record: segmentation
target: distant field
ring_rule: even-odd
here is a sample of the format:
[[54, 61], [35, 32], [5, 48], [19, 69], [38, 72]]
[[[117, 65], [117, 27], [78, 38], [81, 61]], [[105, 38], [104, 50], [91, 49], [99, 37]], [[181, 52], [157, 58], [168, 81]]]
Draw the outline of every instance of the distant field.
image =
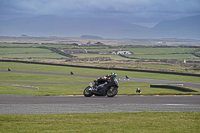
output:
[[[86, 58], [86, 57], [91, 57], [92, 58], [92, 57], [110, 57], [111, 59], [114, 59], [114, 60], [128, 60], [128, 59], [125, 58], [118, 55], [105, 55], [105, 54], [72, 54], [73, 56], [77, 56], [77, 57], [85, 57]], [[129, 60], [131, 60], [129, 59]]]
[[[129, 50], [129, 51], [134, 53], [135, 54], [162, 54], [166, 53], [164, 54], [175, 53], [188, 53], [192, 52], [198, 48], [182, 48], [178, 47], [172, 48], [148, 48], [150, 47], [146, 48], [133, 48], [129, 47], [131, 48], [121, 48], [124, 50]], [[108, 52], [114, 50], [114, 48], [106, 48], [106, 49], [99, 47], [101, 48], [95, 49], [97, 48], [93, 49], [88, 49], [88, 51], [93, 51], [98, 52], [96, 51], [103, 52]]]
[[[199, 48], [181, 47], [173, 47], [167, 48], [163, 47], [155, 47], [153, 48], [149, 46], [149, 47], [142, 46], [140, 47], [126, 46], [124, 45], [120, 47], [121, 46], [111, 46], [113, 47], [105, 46], [90, 46], [92, 47], [87, 46], [81, 47], [83, 46], [73, 46], [62, 44], [14, 44], [0, 43], [0, 46], [12, 47], [10, 48], [1, 48], [0, 51], [0, 57], [19, 58], [36, 57], [57, 58], [61, 58], [66, 57], [58, 54], [52, 54], [52, 51], [47, 49], [35, 48], [41, 46], [58, 48], [60, 50], [65, 49], [69, 49], [69, 50], [73, 48], [73, 50], [78, 49], [86, 49], [87, 51], [94, 52], [109, 52], [115, 50], [121, 50], [119, 49], [125, 50], [129, 50], [129, 51], [134, 53], [134, 55], [129, 55], [127, 56], [137, 58], [158, 59], [193, 59], [198, 58], [191, 54], [191, 53]], [[127, 59], [116, 55], [104, 54], [73, 54], [74, 56], [81, 57], [109, 57], [115, 60], [127, 60]], [[11, 48], [13, 47], [21, 47], [19, 48]], [[26, 47], [30, 47], [31, 48], [26, 48]]]
[[[185, 67], [182, 67], [177, 65], [167, 64], [151, 63], [116, 63], [118, 64], [114, 64], [113, 63], [113, 67], [117, 67], [130, 68], [139, 68], [137, 69], [141, 68], [144, 69], [149, 68], [153, 68], [159, 70], [157, 69], [162, 70], [181, 70], [179, 71], [184, 70], [189, 68]], [[85, 64], [92, 65], [92, 64], [103, 67], [106, 66], [111, 65], [112, 63], [88, 63], [84, 62], [86, 63], [82, 63]]]
[[134, 58], [138, 58], [153, 59], [192, 59], [199, 58], [191, 54], [165, 54], [163, 55], [125, 55], [128, 57]]
[[59, 58], [57, 59], [63, 58], [67, 58], [67, 57], [60, 55], [56, 53], [32, 53], [28, 54], [9, 54], [3, 55], [5, 56], [0, 55], [1, 57], [16, 58], [31, 58], [29, 57], [34, 58], [41, 58], [39, 59], [46, 58], [52, 58], [56, 59]]
[[200, 51], [197, 51], [199, 52], [195, 52], [198, 54], [200, 54]]
[[134, 52], [134, 54], [160, 54], [167, 53], [165, 54], [174, 53], [187, 53], [192, 52], [198, 48], [182, 48], [178, 47], [176, 48], [130, 48], [129, 50], [132, 52]]
[[122, 57], [118, 55], [114, 55], [98, 54], [71, 54], [78, 57], [110, 57], [111, 59], [118, 60], [132, 60], [134, 59], [129, 59], [131, 58], [135, 58], [142, 59], [142, 58], [149, 59], [197, 59], [199, 58], [191, 54], [172, 54], [156, 55], [157, 54], [149, 55], [135, 55], [137, 54], [131, 55], [127, 55], [125, 56], [130, 57], [130, 58], [126, 58]]
[[37, 57], [44, 58], [67, 58], [67, 57], [60, 55], [56, 53], [53, 53], [51, 50], [38, 48], [1, 48], [0, 51], [0, 57], [16, 58], [31, 58], [29, 57], [33, 58], [35, 57], [39, 58]]
[[4, 47], [2, 46], [7, 47], [26, 47], [35, 46], [39, 46], [39, 44], [18, 44], [4, 43], [0, 43], [0, 46]]
[[0, 46], [13, 47], [39, 47], [44, 46], [48, 47], [63, 48], [70, 47], [68, 48], [72, 47], [70, 46], [66, 44], [67, 45], [63, 44], [27, 44], [29, 43], [25, 44], [18, 44], [12, 43], [14, 44], [8, 43], [0, 43]]
[[[195, 51], [198, 51], [197, 54], [200, 54], [199, 48], [187, 47], [159, 46], [136, 46], [132, 45], [112, 46], [72, 46], [65, 44], [14, 44], [0, 43], [1, 48], [0, 49], [0, 58], [8, 58], [13, 59], [11, 58], [29, 59], [27, 60], [36, 59], [42, 61], [46, 61], [50, 59], [52, 63], [53, 62], [57, 62], [59, 58], [63, 61], [60, 63], [65, 63], [65, 59], [69, 59], [70, 55], [75, 56], [78, 58], [83, 58], [104, 57], [108, 57], [113, 60], [106, 63], [98, 60], [92, 60], [95, 62], [86, 62], [89, 60], [85, 59], [83, 61], [79, 61], [79, 59], [74, 58], [66, 63], [75, 63], [81, 65], [91, 65], [107, 67], [121, 67], [128, 68], [147, 69], [172, 71], [187, 72], [197, 73], [199, 70], [198, 64], [194, 66], [188, 65], [188, 64], [180, 66], [170, 65], [165, 65], [165, 67], [160, 65], [159, 59], [163, 59], [167, 60], [167, 63], [175, 63], [170, 59], [176, 59], [178, 63], [185, 59], [188, 61], [199, 61], [200, 58], [191, 54]], [[107, 53], [114, 50], [120, 50], [120, 49], [124, 50], [128, 50], [134, 53], [133, 55], [124, 55], [131, 58], [126, 58], [118, 55], [104, 54], [98, 54], [97, 52]], [[76, 53], [79, 49], [85, 49], [88, 51], [93, 52], [96, 54], [84, 53], [86, 54], [80, 53]], [[76, 51], [74, 54], [68, 55], [62, 52], [65, 49]], [[57, 49], [53, 49], [54, 53], [49, 49], [35, 48], [39, 46], [52, 47]], [[158, 62], [157, 64], [151, 65], [151, 63], [145, 64], [141, 64], [143, 63], [150, 62], [148, 61]], [[3, 48], [5, 47], [11, 47], [9, 48]], [[144, 61], [144, 59], [148, 59]]]
[[0, 54], [14, 54], [25, 53], [29, 54], [27, 53], [42, 53], [45, 52], [43, 53], [49, 52], [47, 53], [52, 53], [52, 51], [47, 49], [35, 48], [1, 48], [0, 50]]

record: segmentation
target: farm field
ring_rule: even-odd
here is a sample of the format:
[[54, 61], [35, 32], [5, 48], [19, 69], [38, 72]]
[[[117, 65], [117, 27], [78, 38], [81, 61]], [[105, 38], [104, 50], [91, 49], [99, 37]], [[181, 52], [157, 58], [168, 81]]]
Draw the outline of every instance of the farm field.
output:
[[129, 60], [118, 55], [112, 55], [98, 54], [71, 54], [73, 55], [80, 58], [88, 58], [101, 57], [108, 57], [114, 60]]
[[[182, 53], [188, 53], [192, 52], [198, 48], [183, 48], [179, 47], [169, 48], [153, 48], [149, 47], [137, 48], [138, 47], [134, 48], [126, 46], [128, 47], [127, 49], [124, 45], [121, 49], [125, 50], [129, 50], [129, 51], [134, 53], [135, 54], [162, 54], [177, 53], [175, 54]], [[101, 52], [108, 52], [113, 50], [114, 49], [120, 49], [119, 47], [113, 48], [107, 48], [101, 47], [99, 48], [95, 48], [91, 49], [93, 48], [88, 49], [88, 51]]]
[[[118, 68], [122, 68], [143, 69], [148, 69], [152, 70], [154, 69], [164, 71], [168, 70], [175, 71], [186, 71], [184, 70], [189, 68], [187, 67], [185, 67], [177, 65], [170, 64], [160, 63], [116, 63], [118, 64], [114, 63], [104, 62], [100, 63], [96, 62], [98, 63], [92, 62], [75, 62], [80, 65], [85, 65], [96, 66], [101, 67]], [[193, 71], [191, 70], [187, 70], [191, 72]]]
[[31, 58], [36, 59], [56, 59], [67, 58], [67, 57], [60, 55], [56, 53], [39, 53], [35, 52], [37, 53], [32, 53], [18, 54], [7, 54], [3, 57], [6, 58], [22, 58], [23, 60], [23, 58], [27, 59], [28, 58], [33, 59]]
[[1, 54], [16, 54], [25, 53], [23, 54], [28, 53], [26, 54], [31, 53], [52, 53], [52, 51], [46, 49], [36, 48], [1, 48], [0, 51]]
[[[194, 56], [192, 56], [193, 51], [197, 50], [197, 54], [199, 52], [198, 49], [199, 48], [181, 47], [175, 47], [165, 48], [154, 47], [154, 48], [145, 46], [147, 47], [142, 46], [138, 47], [130, 46], [120, 46], [122, 47], [117, 46], [113, 46], [110, 48], [107, 47], [109, 46], [102, 46], [98, 47], [90, 46], [92, 47], [85, 46], [87, 47], [79, 46], [75, 46], [54, 44], [40, 44], [42, 45], [36, 44], [10, 44], [0, 43], [0, 46], [4, 48], [1, 48], [0, 51], [0, 55], [1, 57], [5, 57], [10, 56], [7, 54], [11, 54], [13, 55], [9, 57], [16, 57], [21, 58], [23, 53], [28, 55], [26, 56], [27, 58], [29, 54], [36, 53], [52, 53], [52, 51], [48, 49], [44, 49], [40, 47], [52, 47], [57, 48], [60, 50], [64, 49], [69, 49], [69, 50], [73, 48], [73, 50], [78, 49], [85, 49], [90, 52], [107, 52], [107, 53], [114, 50], [121, 50], [119, 49], [128, 50], [133, 53], [135, 54], [130, 56], [135, 56], [138, 58], [145, 58], [145, 55], [152, 55], [152, 58], [158, 59], [160, 55], [165, 55], [167, 56], [161, 58], [170, 59], [171, 59], [173, 55], [173, 59], [184, 59], [182, 58], [190, 59], [199, 58]], [[84, 54], [86, 55], [80, 54], [73, 54], [76, 55], [78, 57], [92, 57], [95, 55], [91, 54]], [[115, 57], [117, 56], [112, 56], [108, 54], [102, 54], [104, 55], [98, 54], [94, 56], [103, 56], [110, 57], [113, 59], [119, 59]], [[183, 56], [184, 54], [184, 58]]]
[[151, 59], [183, 59], [181, 60], [186, 59], [197, 59], [200, 57], [197, 57], [191, 54], [169, 54], [159, 55], [153, 54], [155, 55], [128, 55], [126, 56], [132, 58], [136, 58], [140, 59], [138, 58]]
[[131, 48], [127, 50], [131, 50], [129, 51], [134, 52], [134, 54], [162, 54], [177, 53], [175, 54], [182, 53], [188, 53], [192, 52], [198, 48], [186, 48], [176, 47], [174, 48]]
[[46, 49], [36, 48], [1, 48], [0, 51], [0, 56], [6, 58], [4, 57], [11, 58], [56, 58], [54, 59], [59, 58], [68, 58], [64, 56], [63, 56]]
[[[126, 45], [106, 46], [108, 45], [102, 46], [76, 46], [61, 44], [18, 44], [0, 43], [0, 59], [13, 59], [33, 61], [37, 60], [43, 62], [52, 62], [68, 64], [83, 65], [88, 65], [114, 68], [115, 67], [125, 68], [142, 69], [167, 71], [171, 71], [195, 73], [200, 73], [200, 64], [184, 64], [184, 60], [192, 62], [195, 61], [200, 61], [200, 57], [198, 57], [199, 53], [199, 47], [192, 47], [170, 46], [142, 46]], [[135, 53], [131, 55], [126, 55], [124, 56], [108, 54], [109, 52], [118, 49], [118, 50], [123, 49]], [[68, 51], [73, 50], [73, 51], [86, 49], [89, 53], [73, 53], [68, 54], [63, 52], [66, 48]], [[107, 58], [103, 61], [102, 58]], [[98, 57], [100, 59], [94, 59]]]
[[53, 44], [49, 43], [45, 44], [36, 44], [32, 43], [34, 44], [30, 43], [31, 44], [27, 43], [22, 43], [24, 44], [16, 43], [0, 43], [1, 48], [2, 47], [3, 47], [7, 48], [5, 47], [13, 48], [19, 47], [20, 48], [28, 48], [26, 47], [31, 48], [32, 46], [32, 48], [44, 46], [45, 48], [45, 46], [48, 47], [63, 48], [67, 48], [65, 47], [70, 48], [74, 48], [72, 46], [65, 44]]
[[[110, 57], [111, 59], [118, 60], [128, 60], [143, 59], [183, 59], [181, 60], [186, 59], [199, 59], [199, 57], [197, 57], [191, 54], [159, 54], [155, 55], [157, 54], [145, 55], [138, 55], [140, 54], [136, 55], [137, 54], [131, 55], [126, 55], [127, 57], [131, 57], [129, 58], [125, 58], [118, 55], [111, 55], [99, 54], [101, 55], [97, 54], [71, 54], [73, 55], [81, 58], [85, 57], [83, 58], [92, 57]], [[136, 58], [134, 59], [129, 59], [131, 58]]]

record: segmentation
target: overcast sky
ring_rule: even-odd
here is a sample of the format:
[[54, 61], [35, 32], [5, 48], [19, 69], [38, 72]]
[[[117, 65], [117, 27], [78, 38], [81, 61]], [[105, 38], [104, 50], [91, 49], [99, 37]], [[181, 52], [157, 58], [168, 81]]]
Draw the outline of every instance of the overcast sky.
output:
[[200, 14], [200, 0], [0, 0], [0, 19], [3, 20], [19, 17], [30, 17], [34, 16], [50, 14], [59, 16], [63, 17], [78, 18], [110, 18], [119, 19], [125, 21], [150, 27], [154, 26], [157, 23], [163, 20], [170, 20], [189, 16], [198, 15]]

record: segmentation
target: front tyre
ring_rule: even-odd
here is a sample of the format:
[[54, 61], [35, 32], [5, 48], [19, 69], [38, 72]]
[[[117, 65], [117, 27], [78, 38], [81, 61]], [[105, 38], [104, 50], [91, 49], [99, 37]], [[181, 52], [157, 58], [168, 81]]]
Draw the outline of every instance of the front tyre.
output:
[[112, 86], [107, 90], [107, 95], [106, 93], [107, 97], [114, 97], [118, 92], [118, 87], [114, 86], [116, 87]]
[[93, 95], [92, 90], [88, 90], [92, 87], [88, 86], [88, 88], [87, 86], [83, 92], [84, 96], [87, 97], [91, 97]]

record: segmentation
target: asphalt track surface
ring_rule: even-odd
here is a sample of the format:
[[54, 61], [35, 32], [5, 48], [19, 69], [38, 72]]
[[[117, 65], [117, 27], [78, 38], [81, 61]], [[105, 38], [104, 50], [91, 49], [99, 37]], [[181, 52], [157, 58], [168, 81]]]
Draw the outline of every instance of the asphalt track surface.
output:
[[[98, 97], [92, 96], [94, 97], [87, 98], [83, 96], [42, 96], [8, 95], [0, 95], [0, 114], [44, 114], [67, 113], [90, 113], [113, 112], [130, 112], [151, 111], [166, 112], [170, 111], [181, 112], [200, 112], [200, 95], [182, 96], [128, 96], [118, 95], [112, 98], [104, 97]], [[135, 81], [155, 83], [168, 84], [185, 84], [183, 85], [200, 89], [200, 83], [194, 83], [174, 81], [148, 79], [130, 78], [129, 81]], [[27, 71], [9, 71], [15, 73], [27, 73], [38, 74], [59, 75], [68, 76], [89, 77], [96, 78], [100, 76], [90, 75], [84, 75], [76, 74], [72, 75], [64, 73], [35, 72]], [[57, 83], [51, 82], [22, 82], [4, 81], [0, 81], [2, 83], [14, 83], [49, 84], [79, 84], [76, 82], [70, 83], [62, 82]], [[9, 72], [4, 70], [0, 70], [0, 72]], [[123, 81], [123, 78], [120, 79]]]

